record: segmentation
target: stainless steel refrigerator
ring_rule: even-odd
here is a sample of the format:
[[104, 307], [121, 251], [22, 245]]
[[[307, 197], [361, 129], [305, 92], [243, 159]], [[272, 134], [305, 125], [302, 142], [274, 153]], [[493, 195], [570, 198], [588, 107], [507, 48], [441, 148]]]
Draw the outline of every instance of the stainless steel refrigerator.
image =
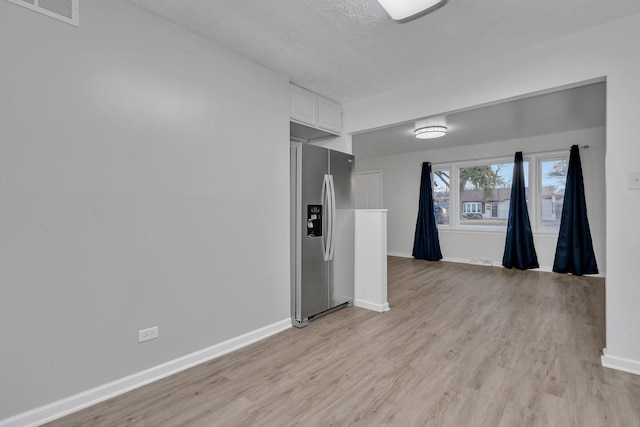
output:
[[340, 307], [353, 305], [354, 296], [354, 258], [355, 196], [354, 191], [355, 173], [353, 156], [333, 150], [298, 142], [291, 142], [291, 306], [293, 327], [305, 327], [310, 320]]

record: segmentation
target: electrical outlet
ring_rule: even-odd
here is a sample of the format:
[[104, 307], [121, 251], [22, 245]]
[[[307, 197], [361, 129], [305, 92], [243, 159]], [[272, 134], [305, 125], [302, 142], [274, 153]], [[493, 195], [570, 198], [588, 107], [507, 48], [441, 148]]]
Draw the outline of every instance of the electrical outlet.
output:
[[138, 341], [139, 343], [147, 341], [158, 338], [159, 336], [159, 331], [158, 326], [156, 326], [151, 328], [140, 330], [138, 332]]

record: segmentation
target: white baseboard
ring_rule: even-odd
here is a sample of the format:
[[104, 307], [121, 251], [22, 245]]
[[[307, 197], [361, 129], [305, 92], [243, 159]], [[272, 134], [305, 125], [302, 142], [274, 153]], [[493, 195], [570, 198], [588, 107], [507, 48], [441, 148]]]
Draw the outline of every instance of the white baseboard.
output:
[[609, 368], [618, 370], [633, 374], [640, 375], [640, 361], [623, 358], [614, 356], [607, 354], [607, 349], [605, 348], [601, 357], [602, 366]]
[[[473, 264], [470, 259], [464, 258], [460, 258], [445, 257], [440, 261], [449, 262], [469, 264]], [[396, 252], [388, 252], [387, 255], [390, 256], [394, 256], [406, 258], [414, 258], [410, 253]], [[550, 266], [542, 266], [536, 269], [532, 269], [532, 271], [553, 272], [552, 267]], [[595, 274], [586, 276], [584, 277], [595, 277], [606, 278], [606, 273]], [[502, 267], [501, 261], [495, 261], [494, 259], [493, 264], [494, 267]]]
[[8, 418], [0, 421], [0, 427], [28, 427], [40, 425], [125, 393], [132, 390], [195, 366], [256, 342], [292, 327], [290, 317], [201, 350], [100, 386]]
[[413, 257], [410, 253], [394, 252], [387, 252], [388, 257], [389, 256], [393, 256], [407, 258], [413, 258]]
[[[443, 257], [441, 261], [448, 262], [460, 263], [469, 264], [471, 260], [467, 258], [461, 258]], [[393, 256], [407, 258], [413, 258], [412, 254], [408, 253], [400, 252], [388, 252], [387, 255], [389, 256]]]
[[368, 301], [356, 299], [354, 301], [354, 306], [374, 311], [379, 312], [384, 312], [390, 310], [390, 308], [388, 302], [387, 302], [383, 304], [379, 304]]
[[[471, 260], [467, 258], [461, 258], [443, 257], [441, 261], [448, 262], [460, 263], [469, 264]], [[387, 255], [390, 256], [394, 256], [406, 258], [413, 258], [412, 254], [408, 253], [400, 252], [388, 252]], [[494, 264], [495, 266], [495, 261]]]
[[468, 259], [456, 258], [447, 257], [443, 257], [442, 261], [448, 262], [459, 263], [470, 264], [472, 260]]

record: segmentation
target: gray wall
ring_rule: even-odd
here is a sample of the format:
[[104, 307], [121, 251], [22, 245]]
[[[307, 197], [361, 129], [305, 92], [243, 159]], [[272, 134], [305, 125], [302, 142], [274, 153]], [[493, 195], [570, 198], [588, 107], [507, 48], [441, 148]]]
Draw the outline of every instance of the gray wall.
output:
[[[265, 69], [119, 0], [82, 0], [79, 29], [1, 0], [0, 5], [0, 351], [0, 419], [106, 383], [289, 317], [288, 108], [288, 78]], [[137, 330], [158, 324], [161, 338], [138, 345]]]
[[[517, 150], [525, 154], [548, 151], [563, 150], [567, 155], [572, 144], [589, 145], [588, 149], [581, 149], [581, 158], [585, 182], [589, 220], [600, 273], [606, 272], [605, 246], [605, 132], [604, 127], [522, 139], [433, 150], [374, 159], [357, 160], [356, 171], [382, 170], [384, 207], [388, 209], [388, 251], [394, 255], [411, 256], [416, 223], [421, 169], [422, 162], [443, 163], [454, 161], [465, 161], [490, 157], [512, 157]], [[500, 266], [505, 242], [505, 232], [456, 230], [441, 227], [439, 233], [442, 252], [445, 259], [468, 261], [473, 258], [491, 259]], [[541, 268], [550, 270], [553, 264], [558, 233], [534, 233], [536, 250]]]

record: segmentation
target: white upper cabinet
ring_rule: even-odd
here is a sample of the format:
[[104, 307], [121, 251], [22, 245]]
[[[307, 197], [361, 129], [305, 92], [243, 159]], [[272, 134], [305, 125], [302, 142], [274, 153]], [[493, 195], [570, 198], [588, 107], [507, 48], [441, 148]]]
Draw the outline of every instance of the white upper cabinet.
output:
[[290, 84], [290, 116], [291, 120], [319, 129], [325, 130], [334, 134], [340, 134], [341, 130], [341, 106], [337, 103], [329, 100], [298, 86]]
[[321, 97], [318, 97], [318, 127], [327, 130], [339, 133], [341, 132], [341, 106], [337, 103]]
[[318, 118], [318, 104], [317, 95], [300, 87], [294, 85], [290, 85], [290, 118], [309, 125], [316, 126]]

